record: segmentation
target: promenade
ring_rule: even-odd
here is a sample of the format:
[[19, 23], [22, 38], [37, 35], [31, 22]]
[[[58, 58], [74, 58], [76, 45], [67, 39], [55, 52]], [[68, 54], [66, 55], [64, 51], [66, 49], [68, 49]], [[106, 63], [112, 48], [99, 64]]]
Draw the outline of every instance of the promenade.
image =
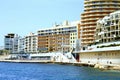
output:
[[24, 63], [51, 63], [51, 61], [49, 60], [0, 60], [0, 62], [11, 62]]
[[100, 64], [89, 63], [81, 62], [70, 62], [58, 61], [54, 61], [50, 59], [51, 60], [47, 60], [33, 59], [16, 59], [14, 60], [6, 59], [6, 56], [0, 56], [0, 62], [4, 62], [17, 63], [51, 63], [65, 65], [71, 65], [78, 66], [82, 67], [80, 66], [92, 67], [97, 68], [103, 70], [120, 70], [120, 65], [114, 65], [108, 64], [110, 65]]

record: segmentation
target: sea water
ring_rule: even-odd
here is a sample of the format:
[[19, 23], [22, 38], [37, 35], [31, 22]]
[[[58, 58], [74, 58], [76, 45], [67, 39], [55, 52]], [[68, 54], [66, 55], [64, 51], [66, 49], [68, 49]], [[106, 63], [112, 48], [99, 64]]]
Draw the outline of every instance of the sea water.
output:
[[0, 65], [0, 80], [120, 80], [120, 72], [118, 71], [112, 71], [106, 70], [102, 71], [98, 69], [96, 69], [89, 67], [81, 67], [69, 65], [50, 64], [34, 63], [11, 63], [1, 62]]

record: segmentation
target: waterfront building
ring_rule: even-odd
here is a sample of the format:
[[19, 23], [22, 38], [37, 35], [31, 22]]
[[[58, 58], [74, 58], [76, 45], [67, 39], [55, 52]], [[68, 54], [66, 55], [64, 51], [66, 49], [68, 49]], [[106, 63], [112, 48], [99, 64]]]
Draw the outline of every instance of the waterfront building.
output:
[[120, 9], [120, 0], [84, 0], [84, 11], [81, 15], [81, 26], [83, 30], [82, 39], [82, 43], [83, 45], [87, 45], [93, 43], [95, 39], [94, 34], [95, 34], [96, 24], [97, 26], [96, 21], [99, 20], [101, 18], [102, 18], [107, 15], [110, 14], [110, 13]]
[[39, 52], [50, 52], [59, 51], [63, 50], [65, 52], [69, 52], [70, 48], [70, 44], [72, 45], [76, 42], [74, 41], [77, 37], [75, 36], [79, 35], [77, 33], [77, 27], [79, 22], [75, 24], [70, 23], [67, 21], [66, 21], [61, 25], [55, 25], [54, 27], [47, 29], [39, 30], [38, 33], [38, 48]]
[[9, 51], [11, 53], [18, 53], [18, 42], [19, 38], [18, 34], [10, 33], [6, 35], [5, 34], [4, 41], [4, 49]]
[[81, 37], [81, 30], [82, 32], [81, 28], [81, 24], [80, 22], [77, 26], [78, 33], [77, 31], [78, 34], [77, 35], [78, 39], [82, 38]]
[[118, 41], [120, 40], [120, 11], [115, 11], [117, 12], [114, 12], [108, 15], [103, 18], [98, 20], [97, 22], [96, 33], [96, 37], [95, 38], [97, 39], [95, 39], [97, 43], [104, 43]]
[[20, 37], [20, 39], [18, 41], [18, 52], [21, 53], [25, 53], [25, 38]]
[[[36, 34], [32, 33], [30, 33], [30, 34], [24, 37], [23, 40], [21, 40], [24, 47], [24, 52], [27, 53], [37, 53], [38, 52], [37, 49], [37, 38], [38, 38]], [[23, 47], [22, 46], [22, 48], [23, 48]]]
[[[94, 48], [91, 50], [89, 50], [81, 51], [79, 55], [80, 57], [80, 61], [81, 63], [94, 64], [99, 64], [105, 66], [103, 65], [110, 66], [120, 66], [120, 50], [118, 46], [116, 47], [111, 47], [97, 48], [98, 49]], [[105, 43], [104, 45], [106, 45]]]
[[74, 33], [70, 33], [70, 45], [71, 47], [75, 47], [75, 45], [77, 37], [77, 33], [75, 31]]
[[80, 21], [76, 21], [71, 23], [73, 24], [71, 25], [76, 25], [76, 32], [70, 33], [70, 46], [71, 48], [75, 48], [76, 46], [77, 40], [81, 39], [80, 38], [80, 30], [81, 32], [80, 27]]
[[95, 36], [95, 43], [93, 45], [89, 46], [88, 46], [86, 50], [81, 50], [79, 55], [80, 57], [80, 61], [86, 63], [91, 64], [95, 64], [110, 65], [114, 66], [116, 65], [120, 65], [120, 48], [119, 50], [120, 44], [120, 11], [116, 11], [112, 13], [111, 13], [103, 18], [102, 18], [97, 21], [97, 24]]

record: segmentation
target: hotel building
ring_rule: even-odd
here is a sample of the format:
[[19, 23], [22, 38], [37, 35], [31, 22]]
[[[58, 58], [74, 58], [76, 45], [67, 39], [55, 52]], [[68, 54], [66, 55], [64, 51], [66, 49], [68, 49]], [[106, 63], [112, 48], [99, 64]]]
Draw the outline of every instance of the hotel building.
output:
[[75, 42], [75, 38], [76, 40], [78, 35], [77, 30], [78, 24], [79, 22], [75, 24], [70, 23], [67, 21], [65, 21], [64, 24], [60, 25], [56, 25], [52, 28], [40, 30], [38, 32], [38, 48], [39, 52], [48, 52], [59, 51], [64, 50], [62, 51], [67, 52], [69, 51], [71, 46], [74, 46]]
[[94, 36], [96, 27], [97, 23], [96, 25], [97, 19], [98, 21], [101, 17], [102, 18], [107, 15], [110, 14], [110, 13], [120, 9], [120, 0], [84, 0], [84, 11], [81, 15], [81, 26], [83, 30], [82, 39], [82, 43], [83, 45], [87, 45], [93, 43], [95, 39]]
[[11, 53], [18, 53], [18, 44], [19, 36], [18, 35], [13, 33], [8, 33], [10, 34], [5, 35], [4, 40], [4, 49], [9, 51]]

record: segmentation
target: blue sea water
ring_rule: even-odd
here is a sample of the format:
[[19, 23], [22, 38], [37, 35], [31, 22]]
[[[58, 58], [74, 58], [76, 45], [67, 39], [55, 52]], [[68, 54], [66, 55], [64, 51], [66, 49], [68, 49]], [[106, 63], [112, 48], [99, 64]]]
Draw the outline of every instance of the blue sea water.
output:
[[103, 71], [96, 69], [88, 67], [81, 67], [69, 65], [65, 65], [53, 64], [48, 64], [32, 63], [7, 63], [1, 62], [0, 65], [0, 80], [120, 80], [120, 72], [118, 71]]

